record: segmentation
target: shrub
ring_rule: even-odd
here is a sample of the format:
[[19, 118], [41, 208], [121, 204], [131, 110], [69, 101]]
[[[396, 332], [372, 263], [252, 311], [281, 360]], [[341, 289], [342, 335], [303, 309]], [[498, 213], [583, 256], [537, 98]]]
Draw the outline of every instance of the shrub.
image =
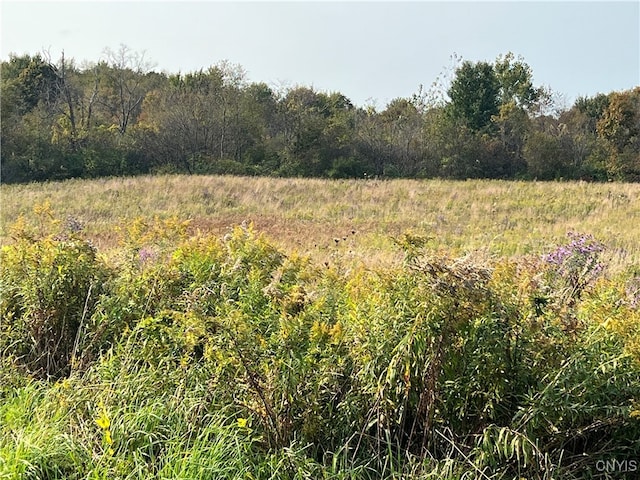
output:
[[186, 242], [173, 255], [171, 266], [183, 280], [183, 307], [208, 319], [205, 327], [203, 351], [205, 360], [211, 364], [219, 403], [237, 403], [242, 417], [253, 417], [264, 435], [265, 444], [274, 448], [288, 445], [294, 438], [326, 449], [335, 444], [339, 427], [336, 421], [339, 404], [348, 383], [348, 365], [341, 339], [341, 326], [336, 315], [340, 301], [339, 283], [319, 281], [305, 258], [284, 255], [261, 237], [256, 237], [251, 228], [238, 227], [221, 242], [204, 238]]
[[499, 299], [490, 286], [491, 269], [467, 257], [452, 259], [445, 255], [418, 255], [410, 249], [409, 266], [402, 271], [376, 278], [361, 279], [350, 285], [350, 326], [353, 330], [353, 351], [360, 391], [369, 407], [367, 418], [376, 429], [368, 433], [384, 444], [392, 444], [422, 456], [428, 451], [437, 452], [441, 443], [435, 432], [444, 428], [461, 437], [472, 434], [490, 423], [507, 423], [519, 397], [530, 385], [522, 371], [527, 369], [517, 349], [523, 342], [517, 318], [509, 318], [509, 311], [500, 308]]
[[[81, 353], [78, 347], [86, 326], [103, 291], [103, 286], [109, 275], [109, 270], [98, 257], [95, 248], [81, 237], [80, 232], [70, 223], [56, 235], [37, 236], [24, 222], [19, 222], [13, 230], [15, 242], [2, 248], [0, 255], [0, 351], [3, 356], [13, 356], [17, 363], [39, 378], [60, 378], [70, 373]], [[41, 217], [53, 218], [47, 206], [41, 212]]]

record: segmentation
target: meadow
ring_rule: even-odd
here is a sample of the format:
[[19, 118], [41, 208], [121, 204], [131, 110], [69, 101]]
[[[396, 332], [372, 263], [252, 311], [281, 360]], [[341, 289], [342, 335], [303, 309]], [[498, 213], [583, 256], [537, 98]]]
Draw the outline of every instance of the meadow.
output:
[[[408, 231], [430, 237], [432, 246], [463, 252], [482, 250], [501, 256], [540, 253], [564, 240], [569, 231], [589, 233], [606, 242], [617, 263], [639, 262], [640, 244], [637, 240], [640, 221], [640, 188], [639, 184], [567, 182], [525, 182], [486, 180], [453, 181], [439, 180], [337, 180], [215, 176], [186, 176], [176, 175], [86, 180], [2, 186], [2, 206], [0, 228], [0, 244], [8, 241], [8, 226], [21, 215], [33, 218], [33, 206], [48, 201], [59, 218], [72, 217], [82, 223], [86, 234], [100, 250], [109, 249], [118, 244], [117, 230], [136, 218], [189, 220], [190, 233], [199, 231], [221, 236], [235, 226], [247, 221], [283, 249], [299, 251], [318, 259], [340, 247], [363, 261], [372, 260], [373, 264], [398, 258], [393, 251], [393, 239]], [[339, 241], [346, 237], [349, 241], [348, 249]]]
[[534, 479], [630, 478], [640, 467], [640, 184], [617, 183], [411, 180], [335, 180], [166, 175], [1, 186], [0, 239], [0, 478], [156, 479], [354, 479], [359, 478]]

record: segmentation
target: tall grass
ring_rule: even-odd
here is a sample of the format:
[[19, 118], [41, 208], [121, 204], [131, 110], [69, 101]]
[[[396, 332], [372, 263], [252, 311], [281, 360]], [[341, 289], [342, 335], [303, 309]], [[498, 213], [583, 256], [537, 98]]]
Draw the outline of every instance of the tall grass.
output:
[[1, 186], [2, 204], [0, 242], [7, 243], [9, 234], [7, 228], [19, 215], [30, 216], [34, 205], [48, 201], [62, 219], [69, 217], [79, 220], [98, 247], [113, 247], [117, 241], [116, 229], [139, 217], [147, 219], [176, 216], [182, 220], [191, 219], [191, 229], [223, 235], [234, 225], [247, 220], [282, 248], [308, 253], [318, 260], [326, 261], [337, 255], [368, 261], [373, 265], [401, 260], [394, 252], [392, 239], [410, 229], [430, 237], [434, 247], [453, 248], [460, 252], [483, 249], [497, 255], [518, 255], [541, 252], [562, 241], [568, 231], [587, 232], [607, 241], [615, 263], [636, 262], [640, 259], [637, 225], [640, 221], [640, 184], [598, 183], [515, 182], [478, 180], [460, 182], [439, 180], [341, 180], [192, 176], [160, 176], [69, 181], [40, 184]]

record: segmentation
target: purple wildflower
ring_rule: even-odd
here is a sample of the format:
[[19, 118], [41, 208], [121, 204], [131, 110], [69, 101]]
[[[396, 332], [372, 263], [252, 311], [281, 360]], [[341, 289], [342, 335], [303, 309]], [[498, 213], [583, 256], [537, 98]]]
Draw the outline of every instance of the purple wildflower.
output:
[[544, 259], [549, 263], [555, 265], [562, 265], [569, 256], [570, 258], [572, 251], [566, 246], [560, 246], [551, 253], [545, 256]]
[[552, 276], [565, 287], [570, 303], [581, 296], [582, 291], [598, 277], [604, 271], [604, 266], [600, 261], [599, 256], [605, 249], [604, 244], [598, 241], [591, 235], [570, 232], [568, 235], [570, 239], [570, 243], [556, 247], [554, 251], [543, 257], [546, 262], [553, 267]]
[[156, 253], [152, 250], [150, 248], [144, 247], [139, 250], [138, 257], [139, 262], [143, 265], [152, 260], [156, 258]]
[[569, 232], [568, 235], [572, 241], [568, 244], [559, 246], [557, 249], [544, 257], [545, 261], [553, 265], [560, 266], [567, 264], [569, 262], [588, 263], [591, 258], [596, 257], [605, 250], [605, 245], [596, 240], [592, 235], [578, 234], [574, 232]]

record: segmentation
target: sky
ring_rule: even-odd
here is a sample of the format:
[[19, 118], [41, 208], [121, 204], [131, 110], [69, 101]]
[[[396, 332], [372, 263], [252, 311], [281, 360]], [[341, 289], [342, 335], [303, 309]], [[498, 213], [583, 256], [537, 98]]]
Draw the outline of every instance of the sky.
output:
[[116, 50], [122, 45], [145, 55], [157, 71], [185, 73], [205, 69], [223, 60], [243, 66], [249, 81], [264, 82], [277, 89], [303, 85], [327, 92], [341, 92], [357, 105], [383, 107], [394, 98], [412, 96], [422, 84], [427, 91], [438, 77], [451, 78], [454, 54], [466, 61], [493, 61], [500, 55], [509, 52], [522, 56], [533, 72], [534, 84], [551, 88], [568, 108], [577, 97], [629, 89], [640, 85], [640, 2], [565, 2], [547, 1], [457, 2], [323, 1], [261, 2], [167, 1], [16, 1], [0, 0], [0, 53], [3, 61], [11, 54], [47, 52], [54, 61], [63, 53], [77, 62], [103, 60], [105, 47]]

